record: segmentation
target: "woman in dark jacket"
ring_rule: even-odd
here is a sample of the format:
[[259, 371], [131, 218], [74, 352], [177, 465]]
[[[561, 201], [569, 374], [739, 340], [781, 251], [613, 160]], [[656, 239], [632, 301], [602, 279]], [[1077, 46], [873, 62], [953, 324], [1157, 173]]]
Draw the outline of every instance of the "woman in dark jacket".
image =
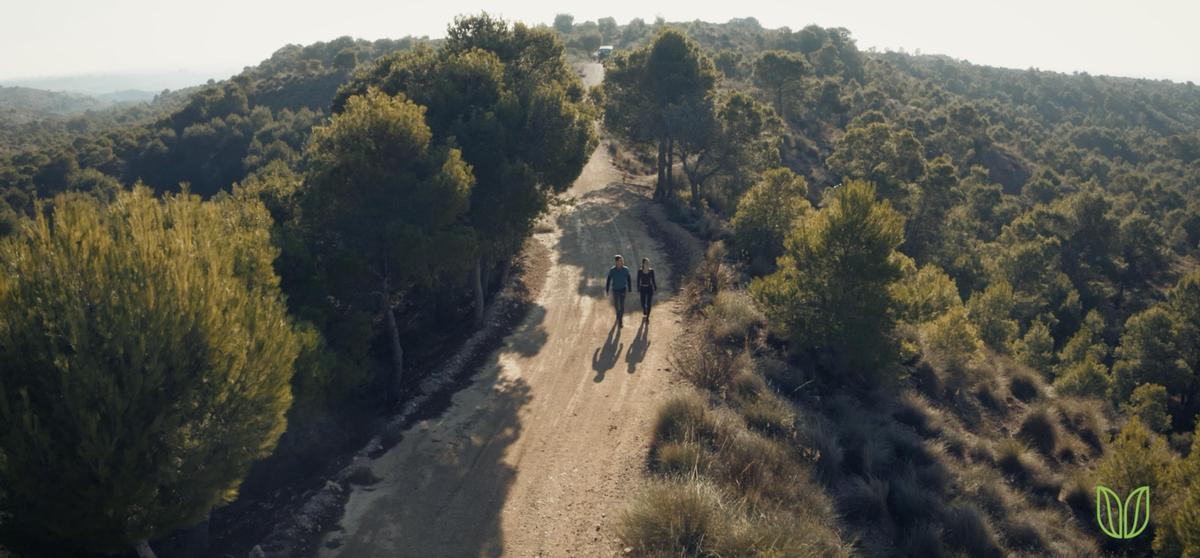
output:
[[657, 288], [654, 271], [650, 266], [650, 259], [643, 257], [637, 276], [637, 283], [644, 315], [644, 319], [648, 320], [650, 312], [652, 299], [653, 295]]

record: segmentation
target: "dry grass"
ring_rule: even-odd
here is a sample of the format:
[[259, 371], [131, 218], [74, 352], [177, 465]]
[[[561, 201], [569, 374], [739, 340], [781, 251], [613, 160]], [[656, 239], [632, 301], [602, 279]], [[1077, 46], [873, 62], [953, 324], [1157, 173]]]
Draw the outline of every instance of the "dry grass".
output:
[[764, 396], [742, 408], [741, 411], [749, 427], [758, 432], [770, 436], [790, 437], [795, 431], [795, 415], [790, 404], [775, 396]]
[[1015, 368], [1011, 370], [1009, 380], [1009, 390], [1013, 397], [1024, 402], [1029, 402], [1041, 397], [1044, 391], [1044, 387], [1041, 379], [1032, 371], [1026, 368]]
[[716, 295], [708, 313], [708, 323], [712, 337], [719, 342], [728, 342], [736, 345], [745, 343], [749, 339], [763, 326], [765, 320], [762, 314], [757, 308], [747, 292], [739, 290], [723, 290]]
[[726, 517], [719, 511], [722, 505], [717, 489], [703, 482], [677, 481], [654, 484], [639, 495], [620, 520], [619, 532], [622, 539], [641, 556], [651, 556], [656, 554], [701, 556], [706, 554], [714, 539], [727, 529]]
[[686, 380], [697, 387], [722, 394], [739, 370], [738, 364], [734, 358], [724, 351], [696, 339], [684, 338], [677, 343], [669, 360], [675, 370]]
[[1015, 485], [1025, 489], [1043, 502], [1055, 500], [1061, 488], [1061, 483], [1047, 468], [1040, 458], [1015, 439], [1010, 439], [1000, 443], [996, 449], [996, 460], [997, 466]]
[[1016, 433], [1017, 437], [1041, 453], [1042, 455], [1053, 459], [1060, 443], [1061, 436], [1058, 423], [1059, 418], [1055, 409], [1046, 405], [1039, 405], [1030, 409], [1021, 420], [1019, 428]]

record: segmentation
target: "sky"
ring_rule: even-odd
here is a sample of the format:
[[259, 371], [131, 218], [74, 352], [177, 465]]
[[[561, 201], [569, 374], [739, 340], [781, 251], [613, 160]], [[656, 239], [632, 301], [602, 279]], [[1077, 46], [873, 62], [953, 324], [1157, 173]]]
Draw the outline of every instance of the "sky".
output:
[[808, 24], [847, 27], [861, 47], [947, 55], [985, 65], [1200, 82], [1200, 0], [1015, 0], [985, 2], [976, 0], [821, 1], [739, 0], [735, 2], [684, 0], [594, 0], [590, 2], [492, 0], [488, 2], [465, 0], [212, 0], [184, 2], [173, 0], [0, 0], [0, 80], [84, 74], [175, 72], [201, 73], [220, 79], [261, 61], [286, 43], [307, 44], [346, 35], [364, 39], [396, 38], [408, 35], [439, 37], [455, 15], [484, 11], [533, 24], [551, 22], [556, 13], [572, 13], [578, 22], [611, 15], [621, 24], [633, 18], [723, 22], [736, 17], [755, 17], [766, 27], [788, 26], [796, 30]]

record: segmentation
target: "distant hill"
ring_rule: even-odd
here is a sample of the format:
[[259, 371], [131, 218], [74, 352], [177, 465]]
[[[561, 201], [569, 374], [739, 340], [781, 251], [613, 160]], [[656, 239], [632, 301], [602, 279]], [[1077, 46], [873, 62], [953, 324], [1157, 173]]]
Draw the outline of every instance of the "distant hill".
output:
[[[0, 80], [0, 86], [17, 86], [56, 91], [64, 91], [99, 97], [109, 95], [123, 94], [130, 91], [158, 93], [165, 89], [174, 90], [206, 83], [210, 80], [221, 80], [237, 73], [241, 69], [232, 68], [207, 71], [182, 70], [170, 72], [91, 74], [11, 79]], [[120, 100], [147, 100], [153, 97], [152, 93], [149, 97], [141, 96], [135, 99], [117, 99]]]
[[87, 111], [106, 108], [112, 104], [113, 100], [103, 100], [93, 97], [76, 93], [41, 90], [27, 87], [0, 87], [0, 122], [12, 124], [21, 124], [52, 117], [73, 115]]

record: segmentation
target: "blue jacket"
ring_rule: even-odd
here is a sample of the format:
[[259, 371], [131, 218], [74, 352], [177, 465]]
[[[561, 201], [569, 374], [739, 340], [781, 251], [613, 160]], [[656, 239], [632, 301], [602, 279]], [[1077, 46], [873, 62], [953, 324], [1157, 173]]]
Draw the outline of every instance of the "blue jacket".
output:
[[614, 265], [609, 271], [607, 277], [605, 291], [608, 292], [610, 288], [615, 291], [628, 291], [632, 285], [632, 278], [628, 267], [624, 267], [618, 268]]

